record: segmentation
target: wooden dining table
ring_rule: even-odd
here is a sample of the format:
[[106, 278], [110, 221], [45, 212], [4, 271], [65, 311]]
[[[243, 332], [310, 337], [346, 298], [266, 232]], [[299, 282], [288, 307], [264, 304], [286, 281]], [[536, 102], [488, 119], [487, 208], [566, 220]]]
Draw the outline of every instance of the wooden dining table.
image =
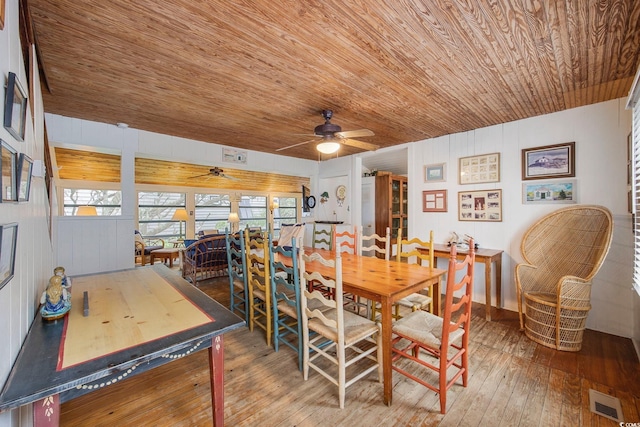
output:
[[[440, 314], [440, 278], [446, 274], [446, 270], [399, 262], [345, 253], [341, 253], [342, 269], [343, 292], [351, 293], [381, 304], [382, 339], [383, 349], [383, 369], [384, 403], [390, 406], [392, 402], [392, 353], [391, 349], [392, 329], [392, 308], [394, 303], [402, 298], [426, 288], [433, 287], [433, 303], [434, 313]], [[309, 262], [305, 264], [308, 271], [316, 271], [328, 277], [332, 277], [334, 270], [325, 266], [318, 262]], [[330, 250], [304, 247], [305, 254], [317, 253], [326, 259], [335, 259], [335, 252]], [[286, 259], [281, 260], [286, 264]]]

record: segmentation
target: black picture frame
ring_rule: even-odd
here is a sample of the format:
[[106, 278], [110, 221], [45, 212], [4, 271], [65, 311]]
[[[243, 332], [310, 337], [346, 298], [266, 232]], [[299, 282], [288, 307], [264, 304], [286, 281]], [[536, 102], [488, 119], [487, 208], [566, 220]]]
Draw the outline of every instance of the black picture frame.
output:
[[20, 141], [24, 141], [26, 120], [27, 103], [28, 95], [22, 87], [15, 73], [9, 71], [5, 98], [4, 121], [4, 126], [14, 138]]
[[18, 227], [18, 223], [11, 223], [0, 226], [0, 290], [13, 278], [15, 269], [15, 261]]
[[29, 156], [23, 153], [20, 153], [18, 162], [17, 173], [17, 179], [16, 181], [18, 202], [27, 201], [29, 200], [31, 181], [32, 176], [33, 160]]
[[2, 193], [0, 197], [0, 202], [6, 202], [17, 201], [16, 181], [17, 173], [17, 151], [4, 140], [0, 140], [0, 190]]
[[311, 207], [309, 205], [308, 200], [310, 196], [310, 189], [304, 185], [302, 185], [302, 196], [303, 208], [303, 212], [309, 212], [311, 211]]

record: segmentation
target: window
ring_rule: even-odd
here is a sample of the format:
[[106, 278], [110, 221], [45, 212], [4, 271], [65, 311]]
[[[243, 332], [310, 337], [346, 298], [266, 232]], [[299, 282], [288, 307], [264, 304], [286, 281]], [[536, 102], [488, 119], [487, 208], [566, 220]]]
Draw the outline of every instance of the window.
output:
[[281, 224], [293, 224], [297, 223], [297, 198], [293, 197], [273, 197], [273, 202], [276, 207], [273, 212], [273, 223], [274, 238], [279, 235], [279, 231], [281, 227]]
[[259, 227], [264, 230], [267, 230], [267, 196], [247, 196], [243, 195], [240, 200], [239, 205], [240, 228], [251, 227]]
[[122, 195], [120, 190], [81, 189], [64, 188], [63, 192], [64, 202], [64, 216], [71, 216], [76, 215], [80, 206], [95, 206], [98, 216], [110, 216], [121, 215], [121, 207]]
[[221, 233], [227, 228], [231, 229], [228, 222], [228, 217], [231, 210], [230, 195], [210, 194], [201, 194], [195, 193], [195, 233], [204, 230], [218, 229]]
[[633, 152], [632, 171], [631, 175], [629, 184], [632, 190], [630, 196], [632, 200], [632, 212], [634, 235], [634, 262], [633, 285], [637, 293], [640, 295], [640, 219], [638, 214], [640, 210], [640, 68], [636, 74], [634, 82], [632, 85], [626, 108], [632, 109], [632, 132], [630, 144]]
[[175, 238], [179, 238], [181, 229], [184, 225], [182, 221], [172, 220], [173, 215], [177, 208], [185, 208], [185, 193], [151, 192], [138, 192], [138, 224], [140, 233], [146, 237], [153, 236], [168, 239]]

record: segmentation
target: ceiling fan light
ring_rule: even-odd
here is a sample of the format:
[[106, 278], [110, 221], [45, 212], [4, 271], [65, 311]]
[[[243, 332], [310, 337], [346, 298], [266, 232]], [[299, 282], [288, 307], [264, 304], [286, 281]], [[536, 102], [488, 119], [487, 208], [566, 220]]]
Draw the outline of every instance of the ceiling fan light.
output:
[[330, 141], [332, 142], [323, 142], [319, 143], [316, 147], [318, 151], [324, 154], [330, 154], [334, 153], [338, 151], [340, 147], [340, 145], [338, 142], [334, 142]]

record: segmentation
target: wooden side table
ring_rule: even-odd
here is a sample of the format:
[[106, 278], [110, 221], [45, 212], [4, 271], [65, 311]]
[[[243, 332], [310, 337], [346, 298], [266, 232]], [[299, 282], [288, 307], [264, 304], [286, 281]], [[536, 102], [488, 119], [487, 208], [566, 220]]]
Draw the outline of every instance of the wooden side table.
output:
[[150, 262], [153, 266], [156, 258], [164, 260], [163, 262], [169, 261], [169, 267], [173, 269], [173, 259], [179, 258], [180, 248], [164, 248], [162, 249], [158, 249], [151, 251], [150, 256]]
[[[486, 300], [485, 311], [485, 316], [487, 321], [491, 321], [491, 316], [490, 312], [491, 306], [491, 280], [492, 264], [495, 263], [496, 271], [496, 308], [502, 308], [501, 293], [501, 279], [502, 257], [503, 250], [490, 249], [484, 248], [479, 248], [475, 253], [475, 260], [484, 263], [485, 267], [485, 296]], [[449, 259], [450, 254], [450, 247], [443, 244], [434, 244], [434, 257], [437, 265], [437, 258], [443, 258]], [[465, 258], [467, 251], [458, 249], [457, 253], [459, 259]], [[417, 248], [420, 252], [428, 254], [429, 248]]]

